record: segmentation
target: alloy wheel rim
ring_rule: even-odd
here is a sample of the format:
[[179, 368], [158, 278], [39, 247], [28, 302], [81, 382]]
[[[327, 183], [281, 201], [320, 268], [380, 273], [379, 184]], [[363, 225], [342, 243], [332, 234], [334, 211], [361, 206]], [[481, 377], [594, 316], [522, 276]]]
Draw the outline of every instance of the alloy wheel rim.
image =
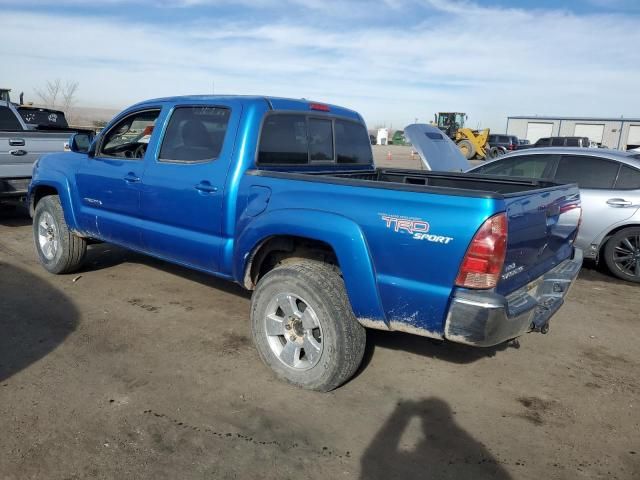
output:
[[291, 293], [282, 293], [277, 295], [272, 299], [267, 307], [264, 323], [265, 331], [269, 346], [274, 354], [284, 365], [295, 370], [302, 371], [312, 368], [318, 363], [323, 351], [323, 338], [321, 325], [315, 312], [308, 302], [299, 296]]
[[621, 239], [615, 247], [613, 254], [613, 259], [617, 267], [624, 273], [631, 276], [640, 278], [640, 235], [631, 235]]
[[48, 212], [44, 212], [40, 218], [38, 225], [38, 241], [40, 250], [47, 260], [52, 260], [55, 256], [59, 247], [59, 237], [57, 225], [52, 215]]

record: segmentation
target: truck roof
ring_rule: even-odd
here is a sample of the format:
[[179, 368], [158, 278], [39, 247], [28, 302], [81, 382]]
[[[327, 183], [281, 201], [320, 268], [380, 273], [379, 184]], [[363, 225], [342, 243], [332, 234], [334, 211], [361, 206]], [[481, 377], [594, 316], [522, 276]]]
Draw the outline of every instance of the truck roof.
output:
[[296, 99], [266, 96], [244, 95], [188, 95], [186, 96], [178, 96], [159, 98], [146, 100], [135, 105], [135, 107], [142, 106], [149, 104], [167, 103], [176, 104], [187, 104], [191, 102], [210, 102], [214, 103], [217, 101], [238, 101], [246, 105], [266, 102], [272, 110], [289, 111], [310, 111], [310, 105], [322, 105], [329, 108], [328, 113], [363, 121], [359, 113], [353, 110], [328, 103], [305, 99]]

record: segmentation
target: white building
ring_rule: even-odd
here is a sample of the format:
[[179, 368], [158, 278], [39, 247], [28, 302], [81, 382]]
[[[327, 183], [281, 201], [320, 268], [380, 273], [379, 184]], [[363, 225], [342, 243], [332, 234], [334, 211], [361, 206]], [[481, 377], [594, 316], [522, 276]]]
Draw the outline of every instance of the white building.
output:
[[554, 136], [576, 136], [587, 137], [592, 141], [606, 147], [623, 150], [640, 147], [640, 118], [608, 118], [586, 117], [559, 117], [513, 116], [507, 118], [507, 134], [515, 135], [519, 138], [528, 140], [533, 143], [540, 138]]
[[379, 128], [377, 132], [377, 145], [387, 145], [389, 140], [389, 129], [385, 128]]

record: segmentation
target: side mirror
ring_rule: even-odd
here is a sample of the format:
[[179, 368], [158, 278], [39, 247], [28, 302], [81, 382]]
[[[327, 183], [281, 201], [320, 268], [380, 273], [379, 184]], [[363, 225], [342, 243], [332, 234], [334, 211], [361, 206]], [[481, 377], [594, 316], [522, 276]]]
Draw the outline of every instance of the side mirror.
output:
[[73, 152], [82, 153], [88, 153], [94, 136], [87, 133], [74, 133], [69, 140], [69, 150]]

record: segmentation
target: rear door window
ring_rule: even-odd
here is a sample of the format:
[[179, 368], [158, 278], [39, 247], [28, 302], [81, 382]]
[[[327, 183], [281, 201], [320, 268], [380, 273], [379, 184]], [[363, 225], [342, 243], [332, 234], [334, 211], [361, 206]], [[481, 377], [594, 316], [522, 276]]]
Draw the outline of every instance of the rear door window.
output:
[[580, 146], [580, 142], [578, 138], [568, 138], [566, 141], [566, 146], [571, 147], [576, 147]]
[[596, 157], [579, 155], [563, 155], [560, 159], [555, 176], [555, 181], [559, 183], [577, 183], [581, 188], [592, 189], [609, 189], [613, 187], [618, 172], [619, 164], [616, 162]]
[[506, 176], [510, 176], [510, 172], [512, 171], [514, 161], [511, 159], [506, 159], [504, 160], [498, 160], [486, 165], [473, 170], [472, 173], [477, 173], [491, 175]]
[[159, 161], [180, 162], [201, 162], [211, 160], [218, 157], [222, 148], [231, 110], [226, 108], [207, 106], [195, 106], [193, 107], [180, 107], [175, 109], [169, 121], [160, 152]]
[[524, 177], [533, 178], [548, 178], [552, 169], [553, 163], [557, 155], [546, 155], [525, 155], [497, 161], [474, 171], [476, 173], [488, 174], [502, 176]]
[[559, 146], [561, 147], [565, 145], [565, 139], [563, 138], [553, 138], [551, 141], [551, 146]]
[[620, 170], [615, 186], [618, 189], [625, 189], [629, 190], [634, 189], [640, 189], [640, 170], [638, 169], [623, 165]]
[[291, 114], [269, 115], [265, 121], [262, 130], [258, 158], [258, 163], [265, 164], [308, 164], [308, 150], [306, 116]]

